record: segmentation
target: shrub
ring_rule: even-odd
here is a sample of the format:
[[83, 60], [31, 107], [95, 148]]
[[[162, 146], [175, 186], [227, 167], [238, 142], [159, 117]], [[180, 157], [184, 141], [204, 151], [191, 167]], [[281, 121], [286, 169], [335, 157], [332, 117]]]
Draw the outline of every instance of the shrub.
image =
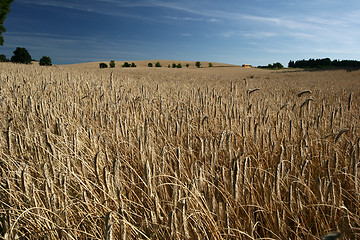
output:
[[189, 66], [188, 62], [186, 65], [187, 69]]
[[211, 63], [209, 63], [209, 67], [213, 67], [213, 64]]
[[152, 63], [148, 63], [148, 67], [153, 67], [153, 64]]
[[39, 64], [41, 65], [39, 66], [52, 66], [52, 62], [50, 57], [46, 56], [43, 56], [40, 60]]
[[123, 62], [125, 63], [121, 66], [124, 67], [130, 67], [131, 65], [127, 62]]
[[155, 65], [155, 67], [161, 67], [160, 61], [159, 63], [158, 61]]
[[11, 62], [17, 63], [30, 64], [32, 59], [31, 56], [28, 51], [24, 48], [17, 47], [15, 51], [13, 52], [14, 54], [11, 59]]
[[196, 67], [199, 68], [201, 67], [201, 65], [200, 61], [197, 61], [196, 63]]
[[176, 68], [177, 67], [176, 63], [173, 63], [172, 66], [172, 68]]
[[283, 65], [281, 63], [277, 62], [278, 63], [269, 64], [266, 66], [258, 66], [258, 68], [271, 69], [283, 69]]
[[132, 61], [131, 67], [136, 67], [136, 64], [133, 62]]
[[279, 62], [277, 62], [273, 64], [273, 67], [277, 69], [282, 69], [285, 67]]
[[115, 61], [113, 60], [111, 60], [109, 64], [110, 68], [115, 68]]
[[99, 66], [101, 68], [107, 68], [109, 66], [105, 63], [100, 63]]
[[9, 62], [10, 60], [6, 58], [6, 55], [2, 54], [0, 56], [0, 62]]
[[176, 67], [178, 68], [182, 68], [182, 64], [180, 63], [178, 63]]

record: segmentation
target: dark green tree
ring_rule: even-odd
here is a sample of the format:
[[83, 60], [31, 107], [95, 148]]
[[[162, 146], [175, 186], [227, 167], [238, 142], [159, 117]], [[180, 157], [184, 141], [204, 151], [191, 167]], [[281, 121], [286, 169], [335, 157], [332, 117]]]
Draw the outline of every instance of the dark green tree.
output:
[[136, 67], [136, 64], [133, 62], [132, 61], [131, 67]]
[[43, 56], [40, 60], [39, 64], [41, 65], [39, 66], [52, 66], [52, 62], [50, 57], [46, 56]]
[[107, 68], [109, 66], [105, 63], [100, 63], [99, 66], [101, 68]]
[[182, 64], [180, 63], [178, 63], [176, 67], [178, 68], [182, 68]]
[[156, 62], [155, 67], [161, 67], [161, 66], [160, 62]]
[[289, 69], [290, 68], [294, 68], [295, 66], [295, 62], [291, 60], [290, 60], [288, 64]]
[[172, 68], [176, 68], [177, 67], [176, 63], [173, 63], [172, 66]]
[[186, 65], [187, 69], [189, 66], [188, 62]]
[[124, 67], [130, 67], [131, 65], [127, 62], [123, 62], [125, 63], [121, 66]]
[[199, 68], [201, 67], [201, 65], [200, 61], [197, 61], [196, 63], [196, 67]]
[[153, 64], [152, 63], [148, 63], [148, 67], [153, 67]]
[[28, 51], [24, 48], [17, 47], [15, 51], [13, 52], [14, 54], [11, 59], [11, 62], [17, 63], [30, 64], [32, 59], [31, 56]]
[[279, 62], [277, 62], [273, 64], [273, 68], [278, 69], [283, 69], [283, 65]]
[[109, 64], [110, 68], [115, 68], [115, 61], [113, 60], [111, 60]]
[[6, 33], [6, 29], [3, 25], [8, 13], [10, 12], [10, 6], [13, 1], [14, 0], [1, 0], [0, 3], [0, 45], [2, 46], [4, 42], [4, 39], [2, 35], [5, 31]]
[[0, 62], [8, 62], [11, 60], [7, 59], [6, 55], [2, 54], [0, 56]]
[[213, 64], [211, 63], [209, 63], [209, 67], [213, 67]]

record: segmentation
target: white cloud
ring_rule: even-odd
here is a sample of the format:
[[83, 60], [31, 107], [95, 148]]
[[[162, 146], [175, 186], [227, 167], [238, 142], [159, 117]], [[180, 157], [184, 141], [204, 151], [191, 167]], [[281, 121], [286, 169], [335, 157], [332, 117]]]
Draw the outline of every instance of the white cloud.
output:
[[182, 21], [203, 21], [205, 20], [201, 18], [185, 17], [179, 17], [169, 16], [164, 17], [171, 20]]
[[189, 37], [194, 36], [190, 33], [181, 33], [183, 34], [179, 34], [184, 37]]

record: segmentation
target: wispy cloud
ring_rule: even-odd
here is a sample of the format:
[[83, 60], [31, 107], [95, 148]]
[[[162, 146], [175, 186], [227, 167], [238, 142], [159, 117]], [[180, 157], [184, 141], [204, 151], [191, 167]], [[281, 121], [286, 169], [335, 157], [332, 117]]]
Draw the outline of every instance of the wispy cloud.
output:
[[167, 19], [179, 21], [204, 21], [204, 19], [202, 18], [185, 17], [179, 17], [169, 16], [164, 17]]
[[263, 39], [268, 38], [275, 37], [279, 36], [279, 34], [275, 32], [265, 31], [246, 31], [242, 30], [238, 31], [230, 30], [229, 31], [225, 31], [212, 35], [207, 36], [210, 38], [216, 37], [223, 38], [231, 38], [235, 37], [239, 38], [240, 37], [250, 39]]
[[[153, 18], [146, 17], [142, 14], [130, 13], [124, 9], [126, 8], [141, 7], [150, 7], [153, 5], [138, 3], [140, 4], [133, 4], [125, 2], [121, 4], [116, 1], [98, 0], [86, 1], [70, 2], [66, 2], [54, 0], [42, 0], [38, 1], [22, 0], [18, 0], [27, 4], [37, 5], [58, 8], [64, 8], [73, 10], [106, 15], [122, 17], [140, 19], [147, 21], [152, 21], [155, 19]], [[108, 3], [106, 5], [100, 3], [102, 2]]]
[[19, 46], [24, 47], [29, 51], [33, 58], [38, 59], [45, 55], [51, 56], [57, 56], [53, 60], [55, 64], [60, 64], [79, 61], [96, 61], [110, 57], [114, 59], [118, 57], [133, 58], [140, 58], [144, 57], [145, 52], [144, 50], [147, 46], [148, 43], [144, 41], [117, 39], [106, 39], [97, 37], [79, 36], [73, 36], [57, 34], [51, 34], [39, 32], [38, 33], [24, 32], [8, 32], [6, 37], [7, 43], [3, 48], [9, 57], [14, 49]]
[[222, 22], [218, 19], [214, 18], [209, 18], [193, 17], [184, 17], [170, 16], [166, 16], [163, 18], [176, 21], [189, 21], [206, 22], [215, 23]]
[[189, 33], [181, 33], [180, 35], [184, 37], [190, 37], [194, 35], [190, 33]]

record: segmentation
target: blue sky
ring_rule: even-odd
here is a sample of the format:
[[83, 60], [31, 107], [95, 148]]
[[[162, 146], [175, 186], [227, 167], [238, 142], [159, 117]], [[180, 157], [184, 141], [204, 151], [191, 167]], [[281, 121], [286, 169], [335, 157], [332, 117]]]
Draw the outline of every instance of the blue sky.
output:
[[164, 59], [195, 61], [207, 61], [240, 64], [265, 65], [278, 61], [287, 66], [289, 60], [330, 57], [332, 59], [360, 59], [360, 0], [253, 0], [247, 1], [237, 0], [105, 0], [16, 0], [11, 4], [11, 11], [5, 21], [7, 32], [3, 34], [5, 41], [4, 46], [0, 46], [0, 53], [10, 58], [16, 47], [25, 47], [36, 60], [45, 55], [50, 56], [54, 64], [65, 64], [94, 61], [110, 61]]

